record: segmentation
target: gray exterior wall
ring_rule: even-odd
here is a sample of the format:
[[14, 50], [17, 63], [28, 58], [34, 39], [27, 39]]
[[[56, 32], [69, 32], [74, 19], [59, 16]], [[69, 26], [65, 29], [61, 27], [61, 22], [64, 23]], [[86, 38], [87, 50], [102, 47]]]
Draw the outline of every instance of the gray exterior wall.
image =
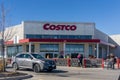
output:
[[[67, 23], [63, 22], [65, 23], [59, 22], [39, 22], [33, 21], [35, 22], [31, 21], [25, 21], [24, 24], [24, 34], [43, 34], [58, 35], [94, 35], [94, 30], [95, 26], [94, 23]], [[71, 25], [76, 25], [77, 27], [78, 28], [74, 31], [58, 30], [60, 31], [54, 30], [44, 30], [43, 28], [44, 23], [45, 24], [48, 23], [56, 25], [60, 24]]]
[[99, 39], [105, 42], [108, 42], [108, 35], [104, 33], [97, 29], [95, 29], [94, 37], [92, 38], [97, 39]]

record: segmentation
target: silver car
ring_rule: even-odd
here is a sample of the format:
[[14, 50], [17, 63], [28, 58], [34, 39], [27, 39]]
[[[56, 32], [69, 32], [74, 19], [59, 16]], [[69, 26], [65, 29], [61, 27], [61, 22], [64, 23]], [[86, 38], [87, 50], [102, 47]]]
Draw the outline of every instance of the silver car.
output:
[[56, 66], [55, 61], [46, 59], [43, 57], [38, 53], [30, 53], [24, 52], [26, 53], [19, 53], [13, 58], [12, 63], [13, 68], [17, 70], [20, 68], [26, 68], [33, 69], [34, 72], [39, 72], [44, 70], [51, 71], [54, 69], [56, 69]]

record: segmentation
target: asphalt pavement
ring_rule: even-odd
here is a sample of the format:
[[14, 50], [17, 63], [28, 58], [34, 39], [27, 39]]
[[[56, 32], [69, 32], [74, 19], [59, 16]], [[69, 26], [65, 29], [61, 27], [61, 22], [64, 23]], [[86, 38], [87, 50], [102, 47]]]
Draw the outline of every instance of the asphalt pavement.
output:
[[[105, 69], [99, 68], [87, 68], [75, 67], [71, 67], [57, 66], [57, 69], [52, 71], [53, 72], [48, 72], [44, 71], [39, 73], [35, 73], [31, 70], [25, 69], [18, 70], [18, 72], [26, 73], [33, 76], [34, 77], [27, 79], [23, 79], [26, 80], [118, 80], [118, 79], [120, 75], [120, 69], [113, 69], [115, 70], [111, 69], [107, 70], [105, 67]], [[13, 70], [12, 68], [8, 68], [7, 70]]]

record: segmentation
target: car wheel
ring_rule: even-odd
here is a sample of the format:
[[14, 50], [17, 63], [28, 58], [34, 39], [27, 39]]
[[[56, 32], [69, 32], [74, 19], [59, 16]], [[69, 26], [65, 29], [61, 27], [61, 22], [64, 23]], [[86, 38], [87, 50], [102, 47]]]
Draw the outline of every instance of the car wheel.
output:
[[40, 72], [41, 69], [40, 68], [39, 64], [35, 64], [33, 69], [35, 73], [36, 71], [36, 73]]
[[13, 68], [16, 70], [20, 69], [19, 68], [17, 63], [13, 63]]

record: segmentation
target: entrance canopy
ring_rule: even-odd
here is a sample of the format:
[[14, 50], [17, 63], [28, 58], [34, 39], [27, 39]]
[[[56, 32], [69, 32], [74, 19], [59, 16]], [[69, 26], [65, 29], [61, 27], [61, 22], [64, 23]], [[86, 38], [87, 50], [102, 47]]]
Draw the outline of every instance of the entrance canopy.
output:
[[[19, 40], [19, 43], [34, 42], [82, 42], [95, 43], [100, 43], [100, 40], [98, 39], [90, 39], [88, 40], [84, 39], [86, 40], [82, 39], [84, 40], [78, 39], [23, 39]], [[13, 44], [13, 41], [8, 41], [4, 44], [9, 44], [7, 45], [12, 44]]]
[[114, 48], [117, 46], [115, 45], [107, 42], [101, 41], [100, 41], [100, 43]]

